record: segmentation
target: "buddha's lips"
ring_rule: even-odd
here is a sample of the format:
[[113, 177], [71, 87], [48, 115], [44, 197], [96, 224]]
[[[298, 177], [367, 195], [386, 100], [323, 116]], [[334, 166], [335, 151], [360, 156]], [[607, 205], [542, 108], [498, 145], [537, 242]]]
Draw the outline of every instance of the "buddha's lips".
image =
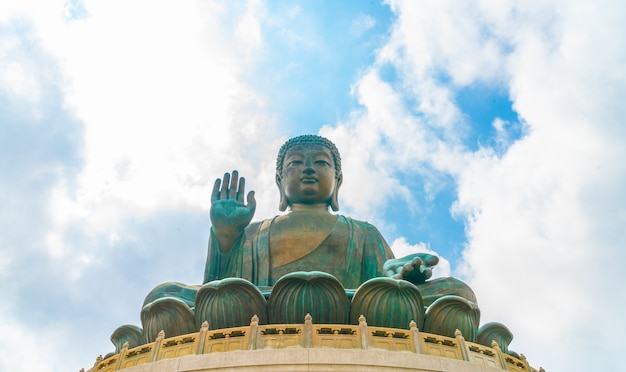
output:
[[314, 177], [302, 177], [301, 180], [302, 183], [317, 183], [318, 181], [318, 179]]

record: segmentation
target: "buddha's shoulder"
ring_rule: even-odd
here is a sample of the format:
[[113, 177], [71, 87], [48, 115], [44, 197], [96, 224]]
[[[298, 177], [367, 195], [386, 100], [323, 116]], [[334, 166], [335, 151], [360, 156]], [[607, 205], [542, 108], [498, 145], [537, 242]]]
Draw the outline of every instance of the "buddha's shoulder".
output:
[[355, 219], [351, 217], [342, 215], [338, 215], [338, 221], [340, 221], [346, 224], [351, 226], [356, 229], [360, 229], [370, 231], [374, 231], [378, 233], [378, 229], [373, 225], [366, 221], [363, 221]]

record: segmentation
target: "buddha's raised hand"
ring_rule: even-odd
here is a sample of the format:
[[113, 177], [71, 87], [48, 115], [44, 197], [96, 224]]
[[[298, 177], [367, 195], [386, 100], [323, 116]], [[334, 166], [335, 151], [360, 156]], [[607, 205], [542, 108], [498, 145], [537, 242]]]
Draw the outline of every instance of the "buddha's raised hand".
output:
[[403, 279], [415, 284], [422, 284], [432, 276], [432, 267], [438, 263], [439, 257], [425, 253], [416, 253], [400, 258], [387, 260], [384, 264], [383, 269], [386, 276], [395, 278], [396, 279]]
[[216, 179], [212, 193], [210, 214], [213, 230], [224, 250], [229, 250], [242, 233], [244, 229], [250, 222], [254, 214], [256, 206], [256, 201], [254, 197], [254, 190], [248, 193], [246, 198], [247, 204], [244, 203], [245, 185], [245, 178], [238, 176], [238, 172], [234, 169], [232, 176], [228, 173], [224, 174], [223, 180]]

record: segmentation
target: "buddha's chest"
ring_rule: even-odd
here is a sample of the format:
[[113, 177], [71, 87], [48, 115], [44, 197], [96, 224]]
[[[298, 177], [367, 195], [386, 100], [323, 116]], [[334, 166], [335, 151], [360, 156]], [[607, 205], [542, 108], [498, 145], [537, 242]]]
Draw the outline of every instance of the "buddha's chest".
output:
[[272, 225], [270, 231], [270, 251], [272, 267], [279, 267], [297, 260], [308, 255], [323, 244], [332, 232], [337, 221], [337, 216], [329, 214], [325, 215], [304, 215], [282, 216], [276, 219]]

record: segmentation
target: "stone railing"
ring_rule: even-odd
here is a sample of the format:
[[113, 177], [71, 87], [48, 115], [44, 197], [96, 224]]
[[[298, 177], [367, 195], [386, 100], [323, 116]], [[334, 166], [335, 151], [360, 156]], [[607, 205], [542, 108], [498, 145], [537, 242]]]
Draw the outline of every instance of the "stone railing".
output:
[[329, 324], [312, 324], [310, 315], [306, 315], [304, 324], [281, 324], [259, 325], [255, 315], [249, 326], [213, 330], [209, 330], [208, 322], [204, 322], [199, 332], [167, 338], [162, 330], [154, 342], [129, 349], [127, 342], [119, 353], [104, 359], [100, 355], [89, 372], [111, 372], [164, 359], [183, 357], [187, 355], [202, 354], [240, 350], [277, 349], [294, 347], [309, 348], [364, 349], [378, 349], [393, 351], [402, 351], [467, 361], [471, 363], [514, 372], [545, 372], [542, 368], [538, 371], [530, 366], [522, 354], [519, 359], [502, 352], [495, 341], [489, 347], [466, 341], [458, 330], [454, 338], [421, 332], [417, 328], [415, 322], [411, 322], [408, 330], [402, 329], [368, 326], [364, 317], [360, 316], [358, 325]]

